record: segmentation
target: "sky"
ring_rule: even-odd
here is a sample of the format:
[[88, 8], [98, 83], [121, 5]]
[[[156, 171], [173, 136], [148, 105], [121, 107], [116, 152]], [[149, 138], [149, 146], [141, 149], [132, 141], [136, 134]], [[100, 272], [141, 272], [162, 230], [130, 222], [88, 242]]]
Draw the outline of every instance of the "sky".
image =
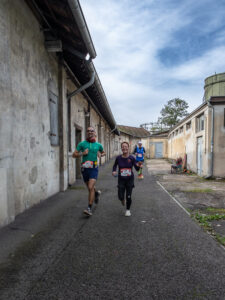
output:
[[117, 124], [137, 127], [145, 123], [156, 122], [164, 105], [171, 99], [180, 98], [186, 101], [189, 105], [188, 112], [192, 111], [202, 103], [204, 94], [204, 79], [212, 75], [225, 72], [225, 0], [138, 0], [80, 0], [85, 19], [97, 53], [97, 57], [93, 61], [115, 120]]

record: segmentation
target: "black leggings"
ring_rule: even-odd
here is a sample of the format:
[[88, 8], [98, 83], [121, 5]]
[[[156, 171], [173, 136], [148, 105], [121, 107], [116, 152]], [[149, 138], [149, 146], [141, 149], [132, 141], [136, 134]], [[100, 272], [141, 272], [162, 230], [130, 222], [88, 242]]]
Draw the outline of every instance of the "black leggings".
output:
[[122, 201], [124, 200], [125, 192], [126, 190], [126, 208], [129, 210], [131, 206], [132, 201], [131, 196], [134, 185], [134, 177], [132, 176], [129, 178], [123, 178], [119, 177], [118, 180], [118, 197], [120, 201]]

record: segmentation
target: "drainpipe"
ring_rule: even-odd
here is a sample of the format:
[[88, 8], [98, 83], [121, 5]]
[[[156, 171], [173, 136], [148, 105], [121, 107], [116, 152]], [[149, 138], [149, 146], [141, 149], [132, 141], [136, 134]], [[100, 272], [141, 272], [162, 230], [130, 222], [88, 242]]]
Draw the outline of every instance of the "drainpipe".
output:
[[[93, 68], [90, 68], [91, 77], [89, 81], [83, 85], [82, 86], [71, 93], [67, 95], [67, 99], [68, 101], [74, 96], [79, 93], [81, 93], [81, 92], [89, 87], [94, 83], [95, 79], [95, 72]], [[90, 60], [89, 63], [90, 65]]]
[[68, 0], [68, 3], [70, 7], [75, 20], [79, 28], [81, 35], [86, 46], [88, 52], [90, 56], [90, 58], [94, 59], [96, 56], [96, 52], [92, 41], [91, 38], [83, 13], [78, 0]]
[[110, 131], [110, 134], [114, 132], [117, 128], [116, 126], [114, 129]]
[[211, 133], [210, 150], [210, 168], [209, 175], [205, 178], [209, 178], [213, 177], [214, 158], [214, 108], [212, 104], [211, 105], [210, 100], [206, 101], [208, 102], [208, 107], [212, 108], [211, 109], [212, 114], [211, 117]]

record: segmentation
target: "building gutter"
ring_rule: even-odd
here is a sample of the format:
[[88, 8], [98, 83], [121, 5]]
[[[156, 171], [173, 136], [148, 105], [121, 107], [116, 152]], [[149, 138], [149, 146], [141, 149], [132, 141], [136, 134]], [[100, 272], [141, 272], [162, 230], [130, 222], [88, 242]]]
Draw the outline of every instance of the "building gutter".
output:
[[211, 97], [210, 100], [207, 101], [208, 107], [212, 108], [211, 109], [212, 114], [211, 117], [211, 133], [210, 150], [210, 164], [209, 175], [205, 178], [209, 178], [213, 177], [214, 160], [214, 106], [210, 103]]
[[[95, 81], [95, 83], [103, 101], [105, 106], [106, 106], [111, 118], [111, 122], [116, 127], [116, 123], [113, 116], [107, 100], [103, 89], [97, 73], [93, 64], [91, 61], [93, 59], [97, 56], [91, 37], [84, 17], [79, 1], [80, 0], [67, 0], [71, 10], [74, 17], [75, 22], [76, 22], [83, 40], [89, 54], [90, 58], [88, 61], [88, 68], [89, 70], [91, 75], [91, 79], [77, 90], [68, 95], [68, 100], [73, 96], [83, 91], [93, 84]], [[78, 54], [73, 52], [73, 54], [78, 56], [80, 58]]]
[[85, 21], [85, 20], [80, 4], [78, 0], [68, 0], [68, 2], [76, 23], [77, 23], [79, 29], [84, 42], [91, 59], [94, 59], [96, 56], [97, 55], [91, 38], [87, 25]]
[[[88, 95], [84, 89], [83, 92], [88, 99], [88, 101], [89, 101], [96, 112], [96, 113], [100, 115], [101, 118], [107, 122], [103, 116], [101, 114], [93, 102]], [[75, 82], [75, 84], [79, 84], [79, 83], [73, 72], [65, 61], [64, 62], [63, 61], [64, 65], [68, 71], [70, 75]], [[67, 98], [69, 100], [72, 98], [70, 97], [69, 99]]]

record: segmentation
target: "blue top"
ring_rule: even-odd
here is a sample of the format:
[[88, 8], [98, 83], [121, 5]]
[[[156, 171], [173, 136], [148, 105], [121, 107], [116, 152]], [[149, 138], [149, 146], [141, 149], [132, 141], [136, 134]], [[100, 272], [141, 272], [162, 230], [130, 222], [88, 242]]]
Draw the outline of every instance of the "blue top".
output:
[[143, 161], [144, 159], [144, 155], [145, 151], [144, 147], [139, 148], [138, 146], [136, 149], [136, 154], [137, 152], [136, 157], [136, 161]]

